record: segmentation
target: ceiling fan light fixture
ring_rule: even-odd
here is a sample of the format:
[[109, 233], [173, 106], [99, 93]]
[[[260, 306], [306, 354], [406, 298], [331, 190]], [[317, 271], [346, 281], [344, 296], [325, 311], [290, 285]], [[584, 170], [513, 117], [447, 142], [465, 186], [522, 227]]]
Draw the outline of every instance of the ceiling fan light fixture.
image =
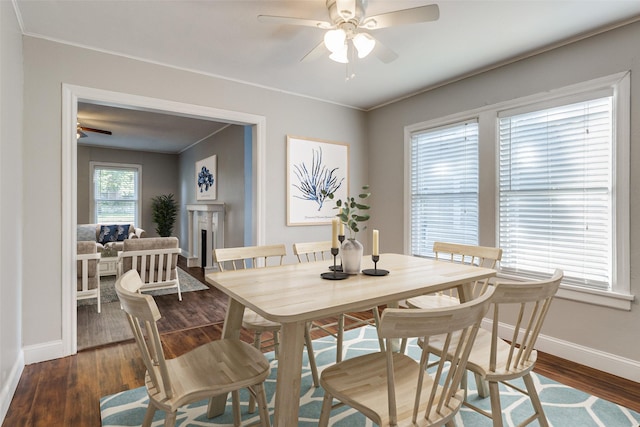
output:
[[324, 39], [324, 43], [328, 50], [329, 50], [333, 53], [339, 52], [343, 50], [345, 46], [346, 36], [346, 32], [342, 29], [337, 29], [333, 30], [330, 30], [325, 33]]
[[358, 58], [364, 58], [371, 53], [375, 46], [376, 42], [373, 37], [366, 33], [358, 33], [353, 37], [352, 41], [358, 53]]
[[347, 63], [349, 62], [348, 57], [348, 48], [347, 43], [343, 44], [342, 48], [336, 51], [331, 53], [332, 54], [328, 57], [332, 60], [336, 62], [343, 63]]

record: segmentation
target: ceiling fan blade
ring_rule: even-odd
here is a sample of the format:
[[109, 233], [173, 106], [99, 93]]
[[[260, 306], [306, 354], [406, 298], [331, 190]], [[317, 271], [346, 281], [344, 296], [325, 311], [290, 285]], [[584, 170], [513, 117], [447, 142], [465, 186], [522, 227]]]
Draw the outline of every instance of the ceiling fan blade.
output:
[[390, 63], [398, 58], [398, 54], [380, 42], [380, 41], [375, 38], [376, 44], [372, 52], [379, 60], [386, 64]]
[[364, 20], [360, 26], [361, 27], [372, 30], [398, 25], [402, 25], [434, 21], [439, 19], [439, 7], [435, 4], [425, 6], [401, 10], [378, 15], [370, 17]]
[[338, 15], [345, 21], [348, 21], [354, 18], [356, 14], [356, 0], [336, 0], [336, 6]]
[[112, 135], [112, 132], [110, 131], [100, 129], [92, 128], [81, 126], [78, 127], [78, 128], [83, 131], [93, 132], [98, 133], [109, 135]]
[[322, 41], [317, 45], [302, 58], [301, 58], [300, 62], [308, 62], [313, 61], [320, 58], [321, 56], [325, 55], [330, 52], [326, 47], [324, 41]]
[[268, 23], [289, 25], [306, 26], [323, 29], [329, 29], [334, 26], [330, 23], [325, 21], [321, 21], [309, 19], [290, 17], [279, 16], [265, 15], [258, 15], [258, 21], [264, 23]]

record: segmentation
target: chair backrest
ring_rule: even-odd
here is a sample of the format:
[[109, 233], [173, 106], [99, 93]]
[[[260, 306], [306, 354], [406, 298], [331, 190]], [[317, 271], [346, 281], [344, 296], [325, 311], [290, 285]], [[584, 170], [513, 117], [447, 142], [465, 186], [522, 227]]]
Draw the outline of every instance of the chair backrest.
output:
[[[404, 407], [413, 407], [413, 423], [422, 413], [424, 418], [434, 423], [438, 420], [447, 419], [453, 416], [464, 400], [464, 391], [459, 387], [466, 372], [466, 364], [481, 322], [489, 307], [494, 289], [489, 287], [486, 292], [472, 301], [442, 309], [384, 309], [378, 329], [379, 337], [387, 340], [385, 349], [393, 349], [391, 339], [421, 338], [428, 345], [430, 337], [440, 337], [445, 343], [445, 350], [456, 355], [451, 359], [441, 358], [434, 373], [429, 375], [427, 368], [429, 353], [427, 345], [423, 345], [416, 382], [415, 394], [404, 393], [396, 396], [393, 371], [394, 351], [386, 350], [388, 394], [390, 425], [395, 425], [397, 421], [397, 398], [404, 402]], [[423, 392], [430, 395], [422, 396]]]
[[[435, 254], [436, 260], [447, 261], [470, 265], [474, 265], [487, 268], [495, 269], [502, 256], [502, 249], [493, 247], [478, 246], [444, 242], [434, 242], [433, 249]], [[489, 278], [474, 282], [472, 287], [474, 295], [483, 294], [489, 282]]]
[[171, 381], [165, 358], [159, 333], [156, 322], [162, 317], [152, 296], [138, 293], [139, 289], [143, 287], [144, 283], [136, 270], [130, 270], [122, 275], [116, 280], [115, 289], [123, 310], [126, 314], [144, 363], [150, 378], [157, 390], [163, 390], [167, 398], [173, 397]]
[[99, 281], [99, 277], [98, 264], [102, 254], [97, 253], [97, 247], [95, 242], [85, 241], [79, 241], [77, 244], [77, 291], [87, 291], [91, 289], [97, 289]]
[[[536, 342], [552, 301], [558, 289], [563, 277], [563, 271], [558, 269], [548, 280], [530, 282], [506, 283], [498, 281], [494, 287], [495, 291], [492, 301], [493, 305], [493, 317], [491, 321], [491, 346], [489, 360], [489, 371], [495, 372], [498, 368], [510, 373], [529, 368], [536, 359], [531, 357], [535, 349]], [[499, 324], [505, 324], [513, 325], [514, 329], [512, 336], [506, 341], [510, 343], [510, 348], [506, 359], [501, 359], [499, 368], [497, 362], [499, 358], [497, 344], [500, 339], [498, 330]]]
[[181, 252], [178, 239], [175, 237], [159, 237], [157, 238], [131, 239], [125, 239], [123, 249], [118, 255], [118, 262], [121, 274], [133, 269], [138, 271], [143, 282], [147, 284], [155, 284], [170, 283], [177, 280], [177, 266], [178, 256]]
[[312, 242], [294, 243], [293, 248], [294, 253], [297, 257], [299, 262], [309, 262], [323, 260], [327, 259], [328, 261], [332, 257], [330, 253], [332, 242], [330, 241], [318, 241], [316, 242]]
[[[218, 248], [214, 249], [214, 258], [218, 265], [219, 271], [224, 271], [224, 267], [225, 263], [230, 263], [235, 271], [239, 268], [255, 268], [264, 265], [269, 266], [269, 259], [275, 259], [275, 264], [273, 263], [270, 265], [282, 265], [283, 260], [286, 255], [286, 249], [284, 244], [277, 244], [275, 245], [254, 246], [227, 248]], [[246, 262], [251, 260], [251, 265]]]

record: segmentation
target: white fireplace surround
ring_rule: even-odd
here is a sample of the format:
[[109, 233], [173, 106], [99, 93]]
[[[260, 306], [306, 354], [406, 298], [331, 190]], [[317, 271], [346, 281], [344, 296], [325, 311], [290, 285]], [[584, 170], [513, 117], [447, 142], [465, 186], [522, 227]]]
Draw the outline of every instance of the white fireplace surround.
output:
[[205, 271], [210, 271], [216, 269], [213, 258], [213, 248], [224, 248], [224, 235], [225, 207], [224, 203], [209, 203], [205, 204], [191, 204], [186, 206], [188, 217], [188, 247], [189, 253], [187, 257], [187, 265], [191, 267], [195, 266], [200, 267], [204, 266], [201, 259], [202, 249], [201, 234], [204, 229], [207, 237], [206, 250], [206, 261]]

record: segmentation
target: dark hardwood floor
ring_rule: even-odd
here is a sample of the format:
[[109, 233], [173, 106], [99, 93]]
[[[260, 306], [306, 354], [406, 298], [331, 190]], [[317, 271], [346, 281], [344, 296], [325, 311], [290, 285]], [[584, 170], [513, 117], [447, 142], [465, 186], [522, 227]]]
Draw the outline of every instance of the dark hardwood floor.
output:
[[[23, 426], [70, 426], [97, 427], [101, 425], [99, 406], [99, 397], [138, 387], [143, 385], [144, 368], [133, 340], [82, 351], [76, 355], [26, 366], [2, 427]], [[640, 384], [540, 352], [535, 371], [557, 381], [640, 412]], [[221, 338], [223, 322], [219, 321], [196, 326], [169, 328], [163, 334], [163, 343], [167, 357], [172, 358], [206, 342]], [[224, 319], [225, 303], [206, 306], [207, 316]], [[203, 281], [203, 275], [200, 269], [184, 268], [188, 272]], [[240, 338], [252, 343], [252, 335], [245, 331]], [[371, 317], [371, 312], [362, 312], [355, 315], [364, 319]], [[322, 332], [317, 330], [313, 332], [313, 339], [322, 336]], [[336, 319], [325, 319], [323, 323], [330, 323]], [[184, 317], [200, 314], [189, 312]], [[170, 299], [178, 304], [177, 298]]]

